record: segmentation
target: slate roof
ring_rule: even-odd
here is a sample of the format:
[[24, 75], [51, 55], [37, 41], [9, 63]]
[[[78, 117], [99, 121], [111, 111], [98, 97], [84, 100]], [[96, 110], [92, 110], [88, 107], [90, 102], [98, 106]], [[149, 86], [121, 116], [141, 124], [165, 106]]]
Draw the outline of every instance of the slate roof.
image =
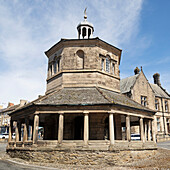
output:
[[20, 106], [19, 103], [18, 105], [14, 105], [3, 109], [1, 111], [0, 109], [0, 113], [10, 112], [14, 110]]
[[168, 96], [167, 92], [166, 92], [161, 88], [163, 87], [160, 87], [156, 84], [150, 84], [156, 96], [165, 98], [169, 98], [170, 100], [170, 96]]
[[136, 74], [136, 75], [122, 79], [120, 81], [120, 87], [121, 93], [126, 93], [130, 91], [136, 81], [138, 76], [140, 75], [138, 74]]
[[106, 104], [111, 104], [120, 105], [133, 108], [147, 111], [154, 112], [154, 111], [147, 108], [129, 98], [122, 94], [104, 89], [95, 87], [91, 88], [64, 88], [58, 91], [48, 95], [35, 102], [34, 103], [34, 104], [39, 105], [87, 105]]

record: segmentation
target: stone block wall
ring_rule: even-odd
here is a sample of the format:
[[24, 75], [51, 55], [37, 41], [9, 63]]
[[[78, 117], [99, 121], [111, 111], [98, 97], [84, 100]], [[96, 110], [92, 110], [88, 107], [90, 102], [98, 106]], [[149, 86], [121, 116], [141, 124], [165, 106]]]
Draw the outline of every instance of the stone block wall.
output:
[[141, 72], [138, 78], [139, 79], [137, 79], [132, 91], [132, 99], [141, 104], [141, 96], [146, 96], [147, 98], [147, 107], [154, 110], [155, 108], [155, 100], [153, 91], [146, 78], [143, 73], [144, 72]]

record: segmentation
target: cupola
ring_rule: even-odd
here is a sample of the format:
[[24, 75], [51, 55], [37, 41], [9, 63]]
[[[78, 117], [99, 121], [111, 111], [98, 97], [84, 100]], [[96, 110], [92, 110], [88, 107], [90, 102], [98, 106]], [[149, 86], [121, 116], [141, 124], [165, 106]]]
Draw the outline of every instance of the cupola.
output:
[[93, 24], [89, 23], [87, 20], [87, 14], [86, 13], [87, 7], [84, 12], [84, 21], [80, 22], [78, 26], [77, 25], [78, 35], [78, 39], [88, 39], [93, 38], [93, 34], [94, 30]]

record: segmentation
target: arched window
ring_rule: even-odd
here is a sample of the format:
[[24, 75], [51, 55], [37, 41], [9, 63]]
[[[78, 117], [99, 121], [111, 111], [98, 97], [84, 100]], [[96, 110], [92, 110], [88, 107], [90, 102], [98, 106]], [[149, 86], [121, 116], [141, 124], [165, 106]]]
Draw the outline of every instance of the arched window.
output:
[[84, 69], [84, 52], [81, 50], [79, 50], [76, 52], [77, 56], [77, 69]]
[[104, 71], [104, 59], [102, 57], [101, 64], [102, 71]]
[[110, 60], [107, 56], [106, 59], [106, 72], [108, 72], [109, 74], [110, 70]]
[[60, 70], [60, 59], [58, 59], [57, 63], [58, 69], [58, 73]]
[[112, 63], [112, 73], [114, 76], [115, 72], [115, 65], [116, 64]]
[[84, 27], [83, 26], [82, 33], [83, 39], [86, 35], [86, 28]]
[[54, 74], [58, 73], [57, 72], [57, 62], [55, 60], [54, 65]]

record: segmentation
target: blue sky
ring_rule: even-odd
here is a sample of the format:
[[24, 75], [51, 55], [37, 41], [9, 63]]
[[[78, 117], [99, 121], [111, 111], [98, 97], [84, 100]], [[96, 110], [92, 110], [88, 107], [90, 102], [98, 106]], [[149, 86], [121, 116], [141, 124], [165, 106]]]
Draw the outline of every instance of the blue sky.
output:
[[143, 70], [150, 83], [153, 83], [153, 74], [159, 72], [161, 76], [161, 85], [170, 92], [170, 23], [169, 19], [170, 15], [170, 1], [166, 0], [162, 1], [158, 0], [92, 0], [18, 0], [1, 0], [0, 7], [0, 91], [0, 105], [6, 106], [8, 102], [19, 103], [20, 99], [26, 99], [30, 101], [36, 99], [38, 95], [45, 93], [46, 87], [47, 63], [47, 59], [44, 53], [48, 49], [62, 38], [77, 38], [77, 32], [76, 28], [79, 22], [83, 21], [83, 12], [86, 6], [87, 10], [88, 21], [93, 23], [95, 31], [93, 37], [97, 37], [123, 50], [120, 68], [121, 78], [125, 78], [134, 74], [133, 70], [137, 66], [143, 66]]

